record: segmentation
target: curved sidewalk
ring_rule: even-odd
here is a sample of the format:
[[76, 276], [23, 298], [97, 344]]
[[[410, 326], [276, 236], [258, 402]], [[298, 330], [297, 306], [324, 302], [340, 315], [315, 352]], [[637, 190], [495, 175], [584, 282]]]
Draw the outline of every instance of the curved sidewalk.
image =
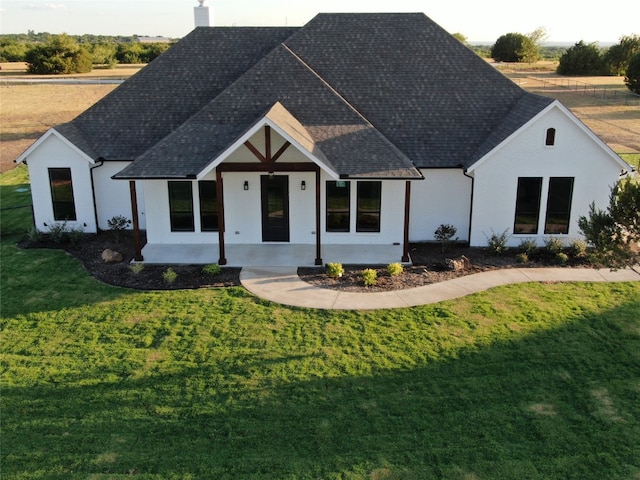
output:
[[409, 289], [384, 292], [361, 293], [340, 291], [316, 287], [301, 280], [297, 274], [297, 267], [245, 267], [241, 269], [240, 278], [242, 285], [254, 295], [277, 303], [292, 306], [322, 309], [355, 310], [367, 310], [410, 307], [454, 299], [502, 285], [531, 282], [613, 282], [640, 281], [640, 273], [630, 269], [612, 271], [608, 269], [568, 268], [530, 268], [497, 270], [469, 275], [437, 283]]

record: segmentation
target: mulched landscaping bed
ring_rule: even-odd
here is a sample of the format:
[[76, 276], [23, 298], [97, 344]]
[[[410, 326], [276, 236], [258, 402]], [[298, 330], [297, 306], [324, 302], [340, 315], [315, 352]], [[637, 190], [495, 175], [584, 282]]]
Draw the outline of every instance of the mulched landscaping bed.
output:
[[[299, 268], [298, 273], [303, 280], [319, 287], [350, 291], [376, 292], [403, 289], [434, 283], [469, 274], [504, 268], [540, 267], [554, 265], [553, 259], [541, 253], [525, 266], [519, 263], [516, 256], [518, 249], [511, 249], [498, 257], [485, 248], [471, 248], [461, 244], [450, 244], [444, 253], [438, 243], [418, 243], [410, 245], [410, 254], [414, 265], [405, 267], [401, 275], [393, 277], [388, 274], [386, 265], [370, 266], [344, 266], [345, 272], [341, 278], [330, 278], [323, 267]], [[53, 248], [62, 249], [81, 261], [90, 274], [103, 283], [118, 286], [143, 290], [193, 289], [193, 288], [240, 286], [240, 268], [222, 268], [221, 274], [213, 275], [203, 273], [203, 265], [146, 265], [136, 274], [131, 267], [130, 262], [134, 256], [133, 242], [130, 232], [125, 232], [118, 241], [113, 232], [102, 232], [95, 235], [86, 235], [77, 243], [64, 242], [55, 243], [45, 235], [37, 241], [25, 240], [18, 245], [23, 248]], [[365, 286], [361, 275], [363, 268], [374, 268], [378, 274], [377, 285]], [[447, 259], [460, 259], [463, 255], [469, 259], [470, 265], [468, 269], [452, 271], [447, 265]], [[105, 263], [101, 255], [106, 248], [119, 252], [123, 255], [123, 262]], [[170, 266], [177, 275], [174, 283], [169, 283], [162, 277]], [[567, 267], [587, 267], [586, 260], [570, 258]]]

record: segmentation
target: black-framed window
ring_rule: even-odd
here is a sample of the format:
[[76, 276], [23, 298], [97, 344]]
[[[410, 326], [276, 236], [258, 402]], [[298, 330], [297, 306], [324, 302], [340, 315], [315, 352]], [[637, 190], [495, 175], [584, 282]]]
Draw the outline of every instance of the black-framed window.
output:
[[567, 234], [569, 231], [569, 227], [571, 207], [574, 181], [574, 177], [551, 177], [549, 181], [549, 187], [546, 212], [544, 234]]
[[48, 168], [54, 217], [54, 220], [59, 221], [69, 220], [73, 221], [77, 220], [76, 213], [73, 190], [72, 177], [70, 168]]
[[216, 181], [200, 181], [198, 183], [199, 193], [200, 213], [201, 231], [218, 231], [218, 212]]
[[349, 232], [350, 228], [350, 183], [343, 181], [327, 181], [326, 186], [326, 228], [327, 232]]
[[188, 181], [169, 181], [168, 184], [170, 215], [171, 230], [176, 232], [185, 231], [194, 231], [194, 222], [193, 201], [192, 182]]
[[542, 183], [542, 177], [519, 177], [518, 183], [514, 225], [514, 234], [536, 234], [538, 229]]
[[553, 146], [555, 145], [556, 133], [556, 129], [554, 128], [548, 128], [546, 131], [545, 141], [545, 145], [548, 146]]
[[356, 232], [380, 232], [381, 193], [381, 188], [382, 182], [378, 181], [367, 181], [365, 182], [358, 182], [357, 187], [357, 209]]

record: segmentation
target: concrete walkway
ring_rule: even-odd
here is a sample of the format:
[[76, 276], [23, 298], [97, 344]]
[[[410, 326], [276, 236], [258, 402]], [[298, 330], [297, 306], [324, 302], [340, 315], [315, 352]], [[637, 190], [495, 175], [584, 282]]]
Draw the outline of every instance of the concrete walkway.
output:
[[316, 287], [301, 280], [297, 274], [297, 267], [251, 267], [242, 269], [240, 279], [243, 286], [256, 296], [278, 303], [291, 306], [324, 309], [353, 310], [367, 310], [409, 307], [439, 302], [461, 297], [502, 285], [530, 282], [611, 282], [640, 281], [640, 273], [630, 269], [619, 270], [578, 268], [537, 268], [503, 269], [469, 275], [442, 282], [409, 289], [385, 292], [365, 293], [346, 292]]

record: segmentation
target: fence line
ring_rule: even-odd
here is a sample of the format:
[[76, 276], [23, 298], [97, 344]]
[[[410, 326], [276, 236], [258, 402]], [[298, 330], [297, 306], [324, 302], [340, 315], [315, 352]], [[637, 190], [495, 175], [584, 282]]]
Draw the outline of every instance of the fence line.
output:
[[640, 106], [640, 96], [629, 91], [624, 91], [619, 89], [602, 87], [570, 78], [564, 78], [552, 79], [536, 77], [528, 77], [542, 83], [543, 88], [559, 87], [598, 98], [600, 98], [618, 103], [624, 103], [625, 106]]

